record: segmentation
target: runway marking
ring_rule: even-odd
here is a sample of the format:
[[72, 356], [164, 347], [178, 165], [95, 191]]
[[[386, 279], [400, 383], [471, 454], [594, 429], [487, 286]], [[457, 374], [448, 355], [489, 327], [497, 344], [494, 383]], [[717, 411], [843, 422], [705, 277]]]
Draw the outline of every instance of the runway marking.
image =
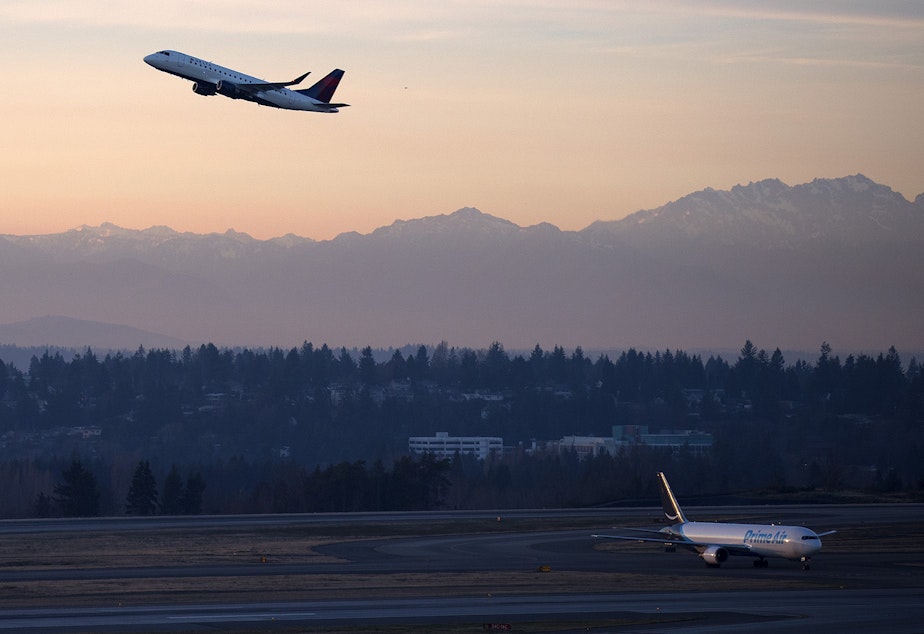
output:
[[237, 614], [205, 614], [182, 616], [168, 616], [168, 620], [218, 620], [223, 619], [227, 620], [242, 619], [283, 618], [306, 617], [317, 616], [317, 613], [311, 612], [289, 612], [285, 613], [269, 613]]

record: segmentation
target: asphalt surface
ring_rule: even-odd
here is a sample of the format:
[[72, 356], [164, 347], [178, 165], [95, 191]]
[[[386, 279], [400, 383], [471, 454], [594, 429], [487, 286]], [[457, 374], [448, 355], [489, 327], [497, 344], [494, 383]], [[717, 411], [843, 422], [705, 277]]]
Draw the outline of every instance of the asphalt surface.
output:
[[921, 633], [924, 610], [921, 592], [903, 589], [888, 591], [852, 590], [765, 593], [713, 592], [679, 596], [663, 593], [645, 593], [626, 595], [582, 594], [432, 599], [365, 600], [164, 607], [15, 610], [4, 615], [1, 628], [13, 631], [68, 632], [83, 631], [216, 631], [240, 629], [271, 631], [300, 626], [322, 631], [324, 627], [406, 625], [447, 622], [472, 623], [472, 632], [482, 628], [484, 623], [510, 624], [515, 632], [522, 621], [574, 619], [623, 621], [609, 629], [604, 626], [593, 631], [654, 632], [668, 629], [685, 633], [716, 632], [811, 632], [820, 634], [864, 631]]
[[[660, 507], [621, 507], [615, 508], [497, 510], [465, 511], [337, 513], [219, 516], [165, 516], [143, 517], [67, 518], [0, 520], [0, 536], [7, 534], [142, 530], [188, 528], [245, 528], [330, 525], [393, 522], [446, 522], [485, 519], [530, 519], [539, 522], [559, 519], [598, 518], [603, 524], [628, 519], [648, 518], [653, 524], [663, 518]], [[688, 516], [697, 521], [723, 520], [734, 517], [738, 521], [760, 521], [801, 524], [822, 532], [829, 522], [853, 525], [904, 522], [910, 518], [924, 516], [924, 504], [853, 505], [849, 504], [817, 505], [793, 505], [708, 506], [684, 507]]]
[[[412, 589], [398, 598], [391, 596], [320, 600], [306, 589], [304, 600], [247, 603], [206, 596], [181, 605], [123, 606], [61, 607], [51, 598], [41, 607], [0, 610], [0, 630], [48, 632], [118, 631], [270, 631], [340, 627], [466, 623], [479, 630], [482, 623], [502, 623], [527, 631], [530, 621], [563, 621], [596, 624], [596, 631], [766, 632], [811, 631], [815, 634], [850, 631], [924, 632], [924, 505], [817, 506], [689, 508], [687, 514], [699, 521], [722, 520], [804, 524], [818, 531], [835, 529], [840, 532], [827, 538], [810, 571], [803, 571], [798, 563], [772, 559], [768, 569], [753, 568], [749, 558], [733, 558], [719, 569], [706, 569], [699, 557], [687, 552], [665, 553], [658, 544], [628, 544], [602, 551], [589, 536], [630, 519], [658, 518], [658, 509], [409, 514], [314, 515], [74, 520], [0, 522], [0, 544], [4, 534], [147, 530], [215, 527], [245, 530], [383, 521], [411, 522], [423, 527], [429, 522], [496, 518], [526, 520], [540, 528], [552, 520], [573, 517], [601, 519], [594, 530], [560, 530], [366, 539], [322, 546], [318, 551], [341, 559], [344, 563], [286, 564], [263, 566], [153, 566], [43, 570], [0, 567], [0, 590], [20, 584], [52, 579], [132, 581], [160, 577], [290, 576], [308, 582], [314, 575], [439, 574], [495, 572], [497, 578], [547, 565], [552, 576], [567, 571], [577, 581], [563, 591], [514, 594], [490, 591], [491, 587], [453, 597], [414, 596]], [[633, 587], [626, 579], [646, 579], [645, 586]]]

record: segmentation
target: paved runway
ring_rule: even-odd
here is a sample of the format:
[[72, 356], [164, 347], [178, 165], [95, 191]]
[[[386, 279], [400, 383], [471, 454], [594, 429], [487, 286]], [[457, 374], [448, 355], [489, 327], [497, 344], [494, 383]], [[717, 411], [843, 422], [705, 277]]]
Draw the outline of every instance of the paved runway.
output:
[[299, 626], [320, 631], [326, 626], [382, 626], [391, 624], [471, 623], [473, 632], [485, 623], [512, 624], [514, 631], [522, 621], [563, 620], [615, 621], [612, 631], [627, 632], [679, 631], [684, 633], [803, 632], [822, 634], [863, 631], [902, 633], [921, 633], [924, 622], [924, 593], [919, 589], [855, 590], [695, 593], [680, 595], [673, 593], [537, 595], [533, 596], [329, 601], [311, 601], [287, 603], [27, 610], [7, 610], [0, 622], [0, 629], [20, 632], [139, 631], [264, 629], [268, 630]]
[[[0, 535], [24, 533], [46, 533], [198, 528], [251, 528], [287, 526], [305, 526], [392, 522], [415, 522], [458, 521], [482, 519], [492, 520], [499, 516], [512, 520], [533, 519], [538, 523], [559, 519], [591, 518], [616, 524], [625, 519], [649, 518], [653, 522], [661, 520], [661, 507], [619, 507], [614, 508], [460, 511], [292, 514], [220, 516], [179, 516], [27, 519], [15, 520], [0, 520]], [[687, 514], [697, 521], [724, 520], [731, 518], [741, 521], [765, 521], [797, 523], [821, 530], [829, 523], [845, 525], [904, 522], [924, 514], [924, 504], [849, 505], [801, 505], [713, 506], [688, 507]]]
[[[320, 630], [334, 626], [445, 623], [470, 623], [476, 629], [487, 622], [518, 624], [554, 620], [612, 623], [612, 631], [750, 632], [811, 631], [815, 634], [858, 630], [924, 632], [924, 547], [919, 529], [924, 523], [923, 505], [867, 506], [691, 508], [686, 511], [698, 520], [722, 519], [805, 524], [818, 530], [837, 529], [839, 534], [828, 537], [810, 572], [803, 571], [798, 563], [772, 559], [769, 569], [755, 569], [747, 558], [734, 558], [718, 570], [706, 569], [699, 558], [687, 552], [664, 553], [657, 544], [627, 544], [607, 553], [596, 549], [590, 535], [628, 518], [657, 517], [657, 509], [573, 511], [575, 517], [600, 517], [601, 523], [594, 531], [582, 529], [370, 539], [329, 545], [318, 550], [345, 559], [346, 563], [290, 564], [259, 566], [153, 566], [40, 570], [0, 566], [0, 589], [47, 579], [75, 579], [79, 582], [106, 579], [254, 576], [292, 577], [310, 589], [312, 575], [441, 574], [497, 571], [497, 578], [547, 565], [552, 569], [550, 579], [566, 574], [577, 581], [563, 591], [518, 593], [484, 591], [455, 597], [412, 596], [320, 600], [306, 589], [304, 600], [255, 603], [227, 602], [216, 596], [204, 596], [190, 604], [129, 607], [99, 606], [70, 608], [49, 605], [38, 608], [0, 610], [0, 630], [48, 632], [117, 631], [271, 630], [286, 627]], [[83, 523], [58, 520], [51, 523], [1, 522], [0, 536], [35, 532], [63, 534], [73, 530], [120, 531], [217, 527], [256, 531], [275, 526], [308, 526], [315, 522], [385, 521], [382, 514], [339, 515], [185, 519], [151, 518], [146, 523], [120, 518]], [[493, 517], [497, 512], [485, 514], [388, 514], [388, 521], [422, 523]], [[501, 512], [503, 518], [534, 521], [538, 527], [573, 512]], [[645, 588], [627, 586], [625, 580], [644, 580]]]

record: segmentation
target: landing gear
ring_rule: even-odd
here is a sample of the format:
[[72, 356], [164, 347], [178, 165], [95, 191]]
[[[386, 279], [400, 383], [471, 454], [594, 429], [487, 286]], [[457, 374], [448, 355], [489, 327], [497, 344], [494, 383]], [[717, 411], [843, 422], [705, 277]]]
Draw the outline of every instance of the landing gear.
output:
[[664, 545], [664, 551], [669, 553], [676, 552], [676, 547], [674, 544], [668, 543]]
[[753, 561], [753, 566], [756, 568], [767, 568], [769, 564], [769, 562], [765, 559], [761, 557], [761, 558], [757, 559]]
[[807, 571], [811, 569], [810, 564], [810, 559], [807, 557], [803, 557], [801, 558], [802, 566], [803, 571]]

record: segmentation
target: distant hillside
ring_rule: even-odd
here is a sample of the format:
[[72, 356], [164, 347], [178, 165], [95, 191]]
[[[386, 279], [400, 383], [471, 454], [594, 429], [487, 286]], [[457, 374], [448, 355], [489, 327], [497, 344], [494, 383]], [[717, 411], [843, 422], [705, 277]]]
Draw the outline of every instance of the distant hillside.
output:
[[85, 349], [89, 347], [95, 351], [120, 350], [134, 351], [140, 346], [147, 348], [164, 348], [175, 349], [184, 347], [186, 342], [172, 337], [144, 331], [133, 327], [89, 321], [60, 316], [45, 316], [14, 323], [0, 324], [0, 344], [13, 344], [23, 347], [40, 347]]
[[708, 189], [617, 221], [599, 221], [581, 231], [562, 231], [548, 223], [525, 228], [473, 209], [391, 224], [364, 236], [352, 232], [321, 243], [295, 236], [262, 241], [237, 233], [198, 235], [157, 228], [134, 232], [108, 224], [46, 236], [0, 236], [0, 322], [19, 322], [41, 315], [66, 315], [75, 319], [121, 324], [187, 341], [210, 341], [225, 345], [298, 345], [304, 340], [336, 346], [390, 346], [447, 341], [455, 345], [485, 347], [495, 340], [510, 348], [552, 347], [738, 348], [748, 338], [761, 347], [815, 350], [826, 340], [837, 350], [881, 351], [894, 344], [901, 351], [924, 350], [924, 275], [924, 195], [912, 202], [862, 174], [793, 186], [772, 179], [721, 191]]

